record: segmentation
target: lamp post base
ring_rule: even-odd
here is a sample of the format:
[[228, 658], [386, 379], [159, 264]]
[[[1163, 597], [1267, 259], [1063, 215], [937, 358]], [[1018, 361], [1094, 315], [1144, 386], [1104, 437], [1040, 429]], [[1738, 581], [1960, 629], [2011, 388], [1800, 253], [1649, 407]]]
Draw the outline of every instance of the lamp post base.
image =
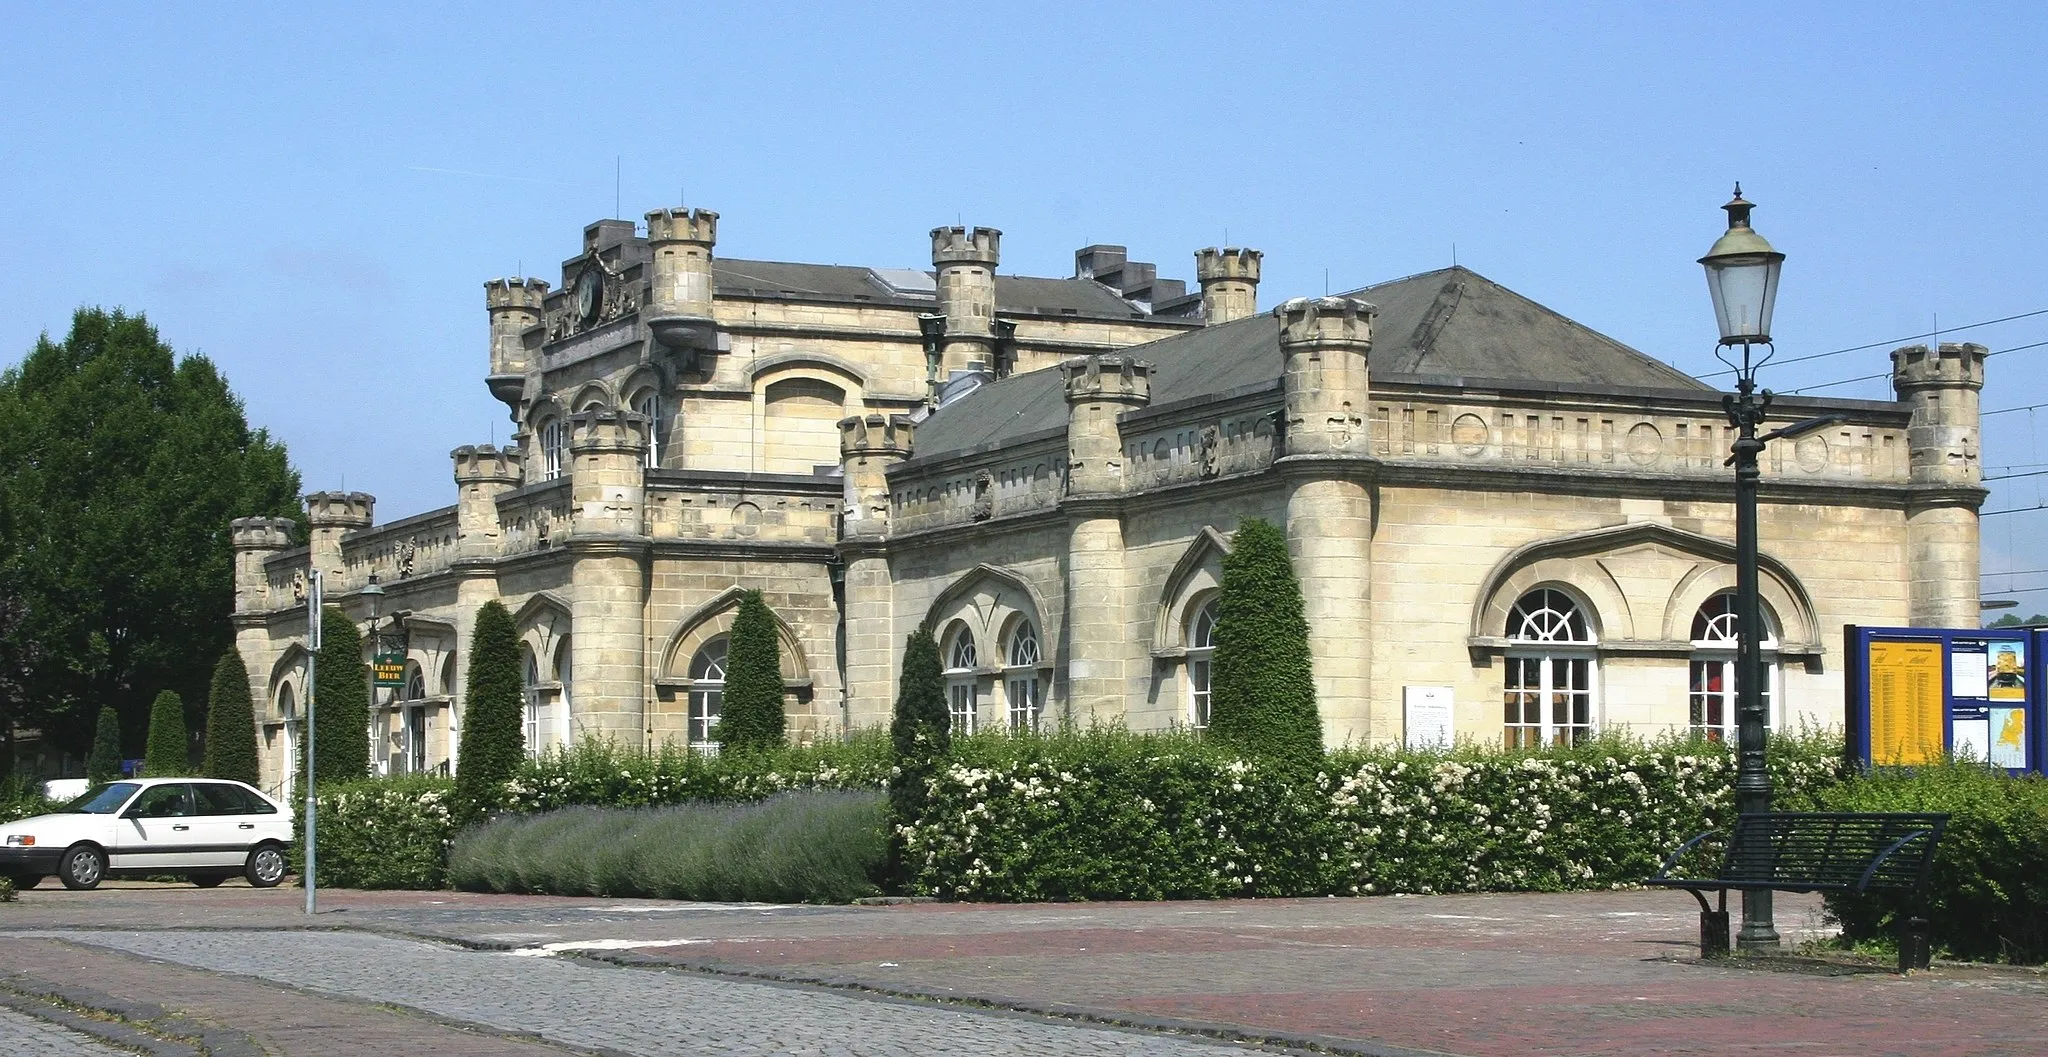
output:
[[1749, 891], [1742, 894], [1742, 926], [1736, 937], [1737, 948], [1743, 950], [1775, 950], [1781, 947], [1781, 939], [1773, 924], [1772, 892], [1767, 891]]

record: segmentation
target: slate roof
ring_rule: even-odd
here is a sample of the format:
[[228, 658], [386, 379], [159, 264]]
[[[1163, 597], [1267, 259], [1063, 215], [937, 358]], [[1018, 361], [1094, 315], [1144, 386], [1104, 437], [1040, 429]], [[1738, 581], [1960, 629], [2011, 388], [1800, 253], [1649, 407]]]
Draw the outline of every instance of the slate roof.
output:
[[[714, 280], [719, 293], [753, 297], [819, 297], [840, 300], [858, 300], [932, 310], [936, 300], [929, 292], [921, 296], [892, 286], [868, 267], [714, 258]], [[1150, 318], [1105, 285], [1091, 280], [996, 275], [996, 295], [999, 312], [1027, 312], [1101, 319]], [[932, 289], [928, 278], [924, 289]]]
[[[1387, 282], [1348, 293], [1378, 306], [1371, 360], [1373, 377], [1391, 380], [1418, 377], [1670, 390], [1690, 394], [1713, 391], [1710, 386], [1462, 267], [1456, 266]], [[1283, 371], [1276, 318], [1267, 313], [1179, 335], [1125, 350], [1154, 364], [1151, 404], [1155, 406], [1236, 391], [1276, 387]], [[918, 427], [917, 458], [921, 460], [1007, 442], [1066, 424], [1064, 397], [1059, 371], [1042, 370], [993, 382], [936, 412]]]

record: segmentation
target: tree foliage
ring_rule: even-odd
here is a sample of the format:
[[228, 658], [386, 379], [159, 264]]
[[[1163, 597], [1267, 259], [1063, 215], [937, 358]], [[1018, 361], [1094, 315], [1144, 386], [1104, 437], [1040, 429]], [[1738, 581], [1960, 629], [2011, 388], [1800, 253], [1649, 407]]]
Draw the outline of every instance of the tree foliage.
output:
[[523, 684], [516, 629], [512, 616], [500, 602], [492, 599], [478, 609], [470, 641], [461, 724], [460, 750], [456, 772], [456, 801], [463, 815], [495, 800], [498, 788], [515, 774], [526, 756], [522, 728]]
[[27, 687], [35, 645], [20, 634], [27, 617], [27, 606], [4, 569], [0, 569], [0, 777], [11, 777], [14, 754], [13, 747], [14, 730], [9, 718], [27, 715]]
[[190, 771], [189, 748], [189, 731], [182, 699], [175, 691], [166, 690], [159, 693], [153, 701], [149, 720], [144, 761], [144, 775], [148, 777], [184, 776]]
[[209, 699], [201, 773], [208, 777], [235, 780], [254, 786], [258, 781], [258, 763], [253, 705], [247, 671], [237, 650], [231, 648], [223, 653], [214, 670]]
[[730, 633], [721, 717], [714, 735], [724, 752], [754, 752], [783, 745], [785, 725], [779, 639], [776, 621], [757, 590], [743, 591]]
[[1315, 692], [1302, 593], [1291, 562], [1284, 533], [1271, 523], [1252, 518], [1239, 526], [1231, 551], [1223, 560], [1215, 630], [1209, 736], [1247, 754], [1279, 761], [1311, 763], [1322, 754], [1322, 734]]
[[889, 784], [890, 838], [888, 872], [899, 889], [908, 884], [915, 871], [906, 860], [902, 828], [919, 824], [926, 808], [927, 782], [951, 749], [951, 719], [939, 649], [931, 626], [922, 624], [907, 638], [890, 732], [895, 772]]
[[143, 317], [83, 308], [62, 343], [43, 336], [22, 363], [0, 375], [0, 578], [25, 613], [17, 628], [0, 630], [0, 655], [27, 658], [21, 694], [0, 693], [0, 727], [11, 720], [40, 727], [57, 745], [74, 752], [87, 747], [99, 706], [113, 705], [127, 730], [141, 731], [154, 693], [166, 689], [196, 701], [208, 688], [210, 663], [230, 642], [232, 571], [228, 521], [246, 515], [297, 516], [299, 481], [280, 445], [248, 425], [241, 405], [212, 363], [197, 354], [178, 359]]
[[120, 721], [117, 711], [111, 706], [103, 706], [98, 713], [94, 737], [87, 763], [87, 776], [90, 783], [97, 784], [113, 781], [121, 776], [122, 761]]
[[2048, 615], [2038, 614], [2022, 618], [2015, 613], [2007, 613], [1986, 626], [1990, 628], [2004, 628], [2022, 626], [2037, 626], [2048, 625]]
[[315, 698], [313, 705], [315, 767], [314, 778], [317, 783], [352, 781], [369, 775], [369, 725], [368, 672], [363, 657], [363, 639], [353, 621], [338, 607], [327, 606], [322, 613], [322, 644], [317, 656]]

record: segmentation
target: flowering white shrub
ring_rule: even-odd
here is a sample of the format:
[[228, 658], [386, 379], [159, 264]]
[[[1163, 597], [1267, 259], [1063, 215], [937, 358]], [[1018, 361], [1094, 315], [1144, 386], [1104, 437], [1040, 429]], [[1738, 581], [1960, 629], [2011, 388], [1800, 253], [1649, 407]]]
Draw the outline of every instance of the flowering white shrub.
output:
[[[451, 809], [453, 781], [428, 775], [370, 779], [322, 787], [317, 799], [319, 883], [338, 887], [430, 889], [444, 887], [446, 857], [455, 833]], [[303, 840], [293, 846], [296, 866], [303, 868]], [[302, 816], [298, 832], [304, 833]]]

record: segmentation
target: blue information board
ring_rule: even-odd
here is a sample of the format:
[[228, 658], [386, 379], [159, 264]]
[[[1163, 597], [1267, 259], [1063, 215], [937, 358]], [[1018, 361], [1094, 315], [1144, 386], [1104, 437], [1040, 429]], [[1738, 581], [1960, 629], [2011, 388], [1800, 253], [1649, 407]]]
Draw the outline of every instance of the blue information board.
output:
[[1852, 625], [1845, 628], [1847, 748], [1852, 758], [1873, 766], [1915, 766], [1948, 758], [1977, 761], [2015, 773], [2043, 773], [2048, 759], [2048, 722], [2044, 722], [2044, 647], [2048, 647], [2048, 629], [2017, 628], [1997, 629], [1865, 628]]

